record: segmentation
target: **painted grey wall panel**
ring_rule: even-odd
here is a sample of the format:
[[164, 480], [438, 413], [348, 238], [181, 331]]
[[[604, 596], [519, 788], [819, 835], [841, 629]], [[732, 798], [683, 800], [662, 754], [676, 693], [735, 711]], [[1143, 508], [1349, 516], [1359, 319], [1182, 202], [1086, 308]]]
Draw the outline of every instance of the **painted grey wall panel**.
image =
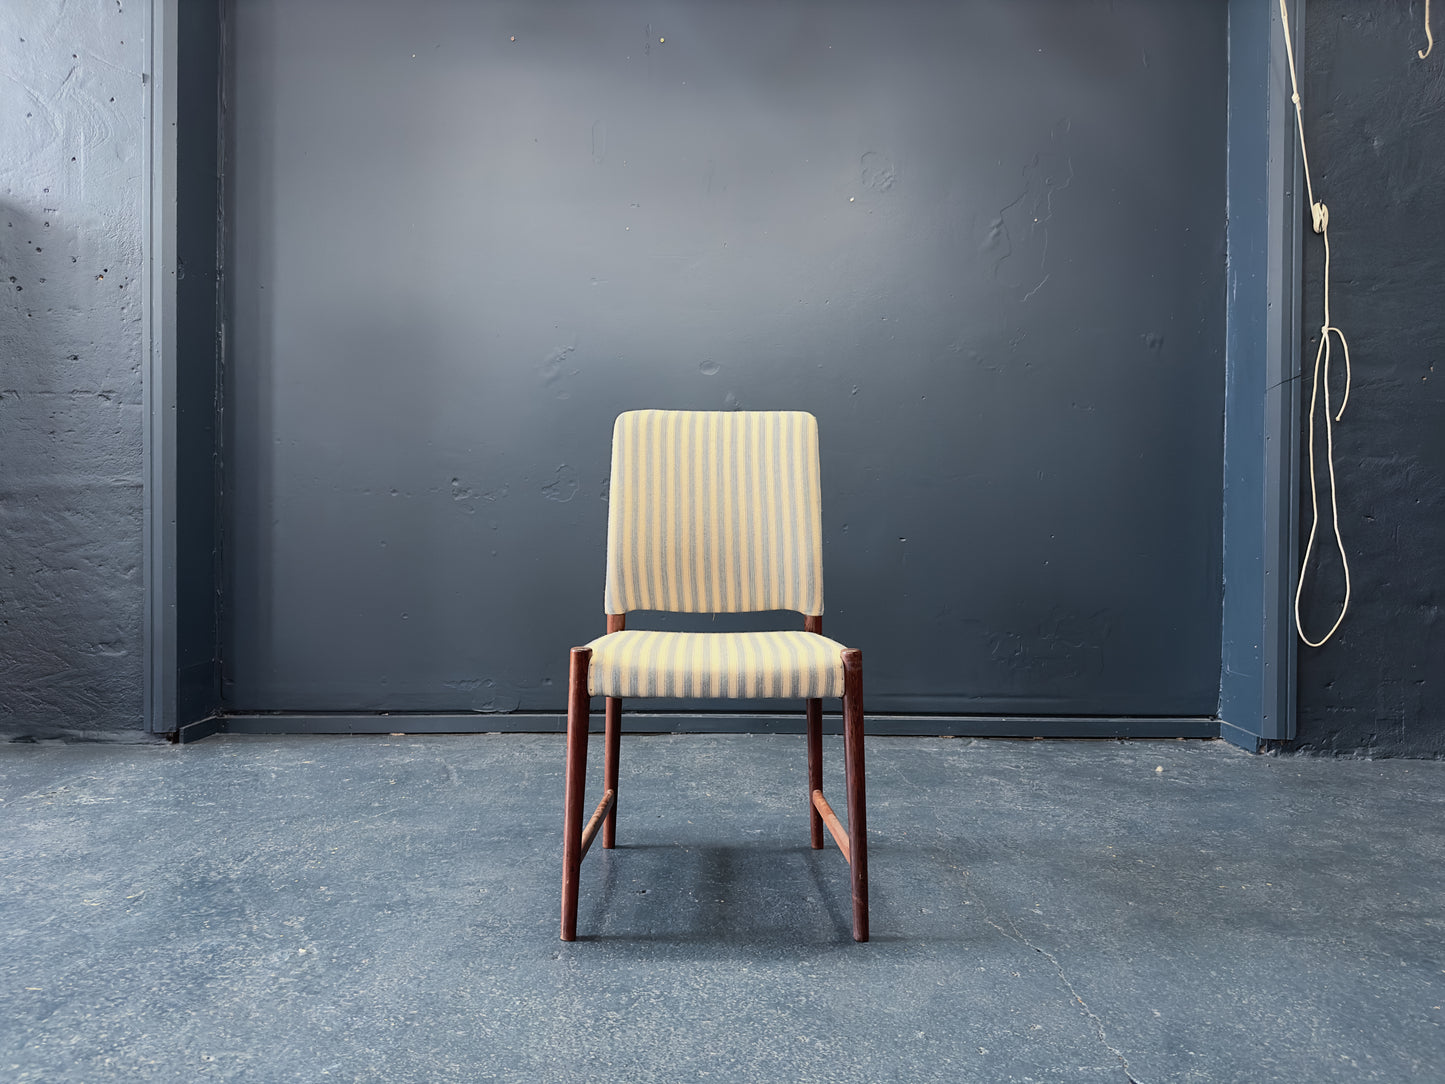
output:
[[557, 709], [567, 647], [599, 632], [610, 421], [631, 406], [808, 408], [822, 428], [829, 633], [868, 652], [870, 707], [882, 711], [1210, 715], [1219, 700], [1220, 487], [1224, 364], [1225, 4], [503, 4], [237, 0], [232, 31], [230, 346], [226, 408], [224, 695], [236, 710]]

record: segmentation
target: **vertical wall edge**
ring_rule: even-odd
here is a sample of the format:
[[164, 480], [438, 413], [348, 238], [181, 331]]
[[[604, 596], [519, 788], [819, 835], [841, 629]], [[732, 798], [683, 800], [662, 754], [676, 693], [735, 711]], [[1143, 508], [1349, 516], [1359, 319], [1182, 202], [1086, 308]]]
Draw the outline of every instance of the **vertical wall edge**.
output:
[[177, 51], [176, 27], [179, 0], [150, 0], [147, 23], [146, 69], [143, 73], [143, 110], [146, 134], [143, 155], [142, 255], [145, 297], [142, 332], [144, 365], [143, 396], [144, 485], [143, 506], [143, 576], [144, 730], [157, 735], [175, 731], [177, 706], [175, 544], [176, 507], [175, 454], [175, 236], [177, 100], [173, 80]]
[[[1228, 297], [1227, 302], [1224, 512], [1224, 572], [1221, 635], [1220, 719], [1222, 735], [1247, 749], [1294, 736], [1296, 643], [1291, 612], [1297, 555], [1299, 363], [1301, 164], [1295, 136], [1283, 31], [1276, 0], [1230, 0]], [[1303, 0], [1297, 0], [1290, 13], [1294, 41], [1302, 41]]]

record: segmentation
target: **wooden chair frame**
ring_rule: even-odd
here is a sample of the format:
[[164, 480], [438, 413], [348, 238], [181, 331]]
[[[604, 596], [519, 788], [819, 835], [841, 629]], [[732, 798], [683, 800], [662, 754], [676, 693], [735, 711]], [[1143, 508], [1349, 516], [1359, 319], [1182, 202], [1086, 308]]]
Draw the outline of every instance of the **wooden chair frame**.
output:
[[[572, 648], [570, 660], [565, 782], [561, 940], [576, 940], [580, 866], [600, 829], [603, 849], [615, 848], [622, 699], [606, 696], [605, 716], [603, 794], [584, 828], [582, 820], [591, 708], [589, 673], [592, 651], [587, 648]], [[863, 743], [862, 662], [860, 650], [848, 649], [841, 654], [844, 671], [843, 705], [846, 792], [848, 824], [846, 831], [822, 792], [822, 699], [807, 699], [805, 712], [808, 767], [808, 801], [811, 848], [823, 849], [825, 827], [850, 866], [854, 941], [865, 942], [869, 939], [866, 808]], [[625, 630], [624, 614], [607, 614], [607, 633]], [[805, 631], [822, 635], [821, 615], [804, 615]]]

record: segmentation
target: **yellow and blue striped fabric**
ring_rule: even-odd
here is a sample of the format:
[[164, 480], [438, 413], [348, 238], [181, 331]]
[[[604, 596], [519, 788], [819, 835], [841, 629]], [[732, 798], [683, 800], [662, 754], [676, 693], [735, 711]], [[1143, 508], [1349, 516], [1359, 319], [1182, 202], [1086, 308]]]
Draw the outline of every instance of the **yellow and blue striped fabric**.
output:
[[620, 414], [614, 429], [609, 505], [605, 612], [615, 615], [637, 610], [704, 613], [792, 610], [813, 616], [823, 613], [820, 476], [816, 419], [806, 412], [708, 412], [641, 410]]
[[821, 635], [802, 631], [742, 633], [693, 633], [629, 630], [607, 634], [586, 645], [592, 652], [588, 678], [589, 694], [617, 697], [744, 698], [830, 698], [843, 696], [842, 645]]

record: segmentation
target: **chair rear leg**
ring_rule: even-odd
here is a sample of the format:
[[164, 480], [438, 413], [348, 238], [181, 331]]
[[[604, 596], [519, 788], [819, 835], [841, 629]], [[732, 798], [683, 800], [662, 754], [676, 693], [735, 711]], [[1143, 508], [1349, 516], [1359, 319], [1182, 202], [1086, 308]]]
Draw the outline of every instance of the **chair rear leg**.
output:
[[588, 734], [590, 722], [590, 701], [588, 679], [591, 651], [584, 648], [573, 648], [570, 659], [564, 810], [563, 865], [561, 917], [561, 939], [568, 942], [576, 939], [580, 866], [582, 857], [581, 837]]
[[856, 942], [866, 942], [869, 938], [866, 802], [864, 774], [862, 676], [861, 652], [855, 649], [843, 651], [844, 677], [843, 711], [844, 715], [845, 765], [853, 908], [853, 937]]
[[[616, 794], [618, 782], [621, 713], [622, 699], [608, 696], [605, 701], [604, 790]], [[617, 801], [615, 796], [603, 825], [601, 835], [604, 849], [615, 848], [615, 839], [617, 812]]]
[[820, 849], [824, 846], [823, 821], [813, 801], [813, 793], [822, 788], [822, 699], [807, 699], [806, 704], [806, 722], [808, 773], [808, 788], [807, 801], [810, 817], [810, 841], [812, 849]]

